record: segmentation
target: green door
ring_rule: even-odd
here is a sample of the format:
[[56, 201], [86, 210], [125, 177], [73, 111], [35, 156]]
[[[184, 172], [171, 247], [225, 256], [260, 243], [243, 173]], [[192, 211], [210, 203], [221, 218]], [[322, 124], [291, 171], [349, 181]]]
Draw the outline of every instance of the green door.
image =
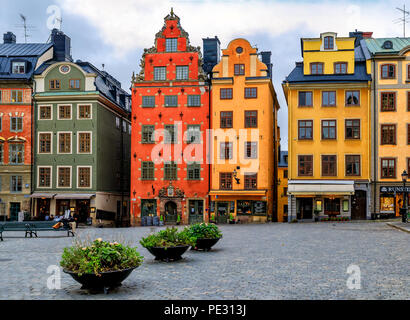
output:
[[165, 205], [165, 223], [168, 224], [175, 224], [177, 221], [177, 204], [173, 201], [168, 201]]
[[203, 206], [204, 201], [202, 200], [189, 200], [189, 223], [192, 224], [199, 223], [203, 222]]
[[216, 217], [217, 223], [227, 223], [227, 222], [229, 218], [229, 209], [230, 203], [228, 202], [217, 202], [217, 213]]
[[20, 203], [16, 203], [12, 202], [10, 204], [10, 220], [13, 221], [18, 221], [18, 214], [20, 211]]

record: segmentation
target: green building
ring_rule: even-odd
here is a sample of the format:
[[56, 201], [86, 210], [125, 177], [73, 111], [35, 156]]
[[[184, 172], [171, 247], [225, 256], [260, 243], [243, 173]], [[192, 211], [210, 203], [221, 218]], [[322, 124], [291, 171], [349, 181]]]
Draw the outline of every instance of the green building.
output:
[[35, 83], [34, 108], [34, 145], [33, 186], [34, 184], [32, 215], [41, 220], [48, 216], [62, 215], [68, 210], [79, 217], [79, 222], [86, 222], [90, 216], [94, 225], [107, 224], [120, 226], [129, 224], [129, 182], [131, 127], [130, 116], [131, 106], [129, 94], [121, 88], [121, 84], [107, 72], [99, 70], [90, 63], [79, 61], [73, 62], [70, 53], [70, 39], [60, 31], [52, 30], [52, 40], [55, 45], [55, 52], [53, 61], [45, 63], [36, 70], [34, 78]]

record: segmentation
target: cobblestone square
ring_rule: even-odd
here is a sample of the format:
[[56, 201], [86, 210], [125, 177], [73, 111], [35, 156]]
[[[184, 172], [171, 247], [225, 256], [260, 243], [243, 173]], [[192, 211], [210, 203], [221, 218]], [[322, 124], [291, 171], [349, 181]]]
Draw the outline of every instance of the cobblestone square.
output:
[[[79, 237], [87, 237], [129, 241], [138, 246], [140, 252], [145, 258], [143, 265], [135, 270], [124, 282], [122, 287], [114, 290], [108, 295], [100, 294], [91, 294], [80, 289], [80, 285], [65, 273], [61, 273], [61, 290], [51, 290], [47, 288], [47, 268], [51, 265], [58, 265], [63, 248], [72, 244], [72, 238], [62, 237], [63, 233], [41, 232], [39, 238], [25, 239], [23, 232], [6, 232], [4, 241], [0, 243], [0, 299], [410, 299], [410, 264], [409, 234], [393, 228], [382, 222], [345, 223], [313, 223], [246, 225], [226, 225], [220, 226], [224, 236], [211, 252], [188, 251], [180, 262], [168, 263], [155, 261], [148, 251], [139, 244], [140, 239], [154, 229], [147, 227], [120, 229], [78, 229]], [[347, 269], [350, 264], [359, 265], [361, 272], [361, 290], [349, 290], [345, 284], [349, 276]]]

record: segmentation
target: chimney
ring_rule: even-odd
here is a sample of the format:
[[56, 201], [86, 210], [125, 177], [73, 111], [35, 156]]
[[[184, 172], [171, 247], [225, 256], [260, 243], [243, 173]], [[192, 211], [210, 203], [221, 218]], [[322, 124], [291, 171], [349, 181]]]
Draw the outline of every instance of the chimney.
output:
[[260, 53], [262, 62], [267, 65], [268, 69], [268, 75], [272, 80], [272, 68], [273, 66], [271, 62], [271, 51], [264, 51]]
[[9, 32], [5, 33], [3, 37], [4, 43], [5, 44], [16, 44], [16, 37], [12, 32]]
[[57, 29], [53, 29], [51, 35], [51, 41], [54, 45], [54, 60], [57, 61], [73, 61], [71, 55], [71, 39], [62, 32]]
[[355, 47], [359, 46], [360, 45], [360, 41], [367, 38], [371, 38], [373, 33], [374, 32], [367, 32], [357, 31], [357, 29], [353, 32], [349, 32], [349, 37], [353, 37], [356, 38], [355, 41]]
[[219, 63], [220, 59], [220, 42], [217, 36], [214, 37], [216, 38], [203, 38], [203, 69], [207, 74], [211, 74], [213, 67]]

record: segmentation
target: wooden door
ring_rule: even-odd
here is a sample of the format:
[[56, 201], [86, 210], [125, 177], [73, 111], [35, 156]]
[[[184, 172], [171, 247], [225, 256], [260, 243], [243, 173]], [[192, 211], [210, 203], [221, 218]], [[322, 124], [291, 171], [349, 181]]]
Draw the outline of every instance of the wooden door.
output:
[[366, 220], [367, 216], [366, 215], [366, 207], [367, 209], [366, 202], [367, 195], [366, 191], [357, 190], [353, 196], [352, 195], [351, 210], [351, 219], [354, 220]]

